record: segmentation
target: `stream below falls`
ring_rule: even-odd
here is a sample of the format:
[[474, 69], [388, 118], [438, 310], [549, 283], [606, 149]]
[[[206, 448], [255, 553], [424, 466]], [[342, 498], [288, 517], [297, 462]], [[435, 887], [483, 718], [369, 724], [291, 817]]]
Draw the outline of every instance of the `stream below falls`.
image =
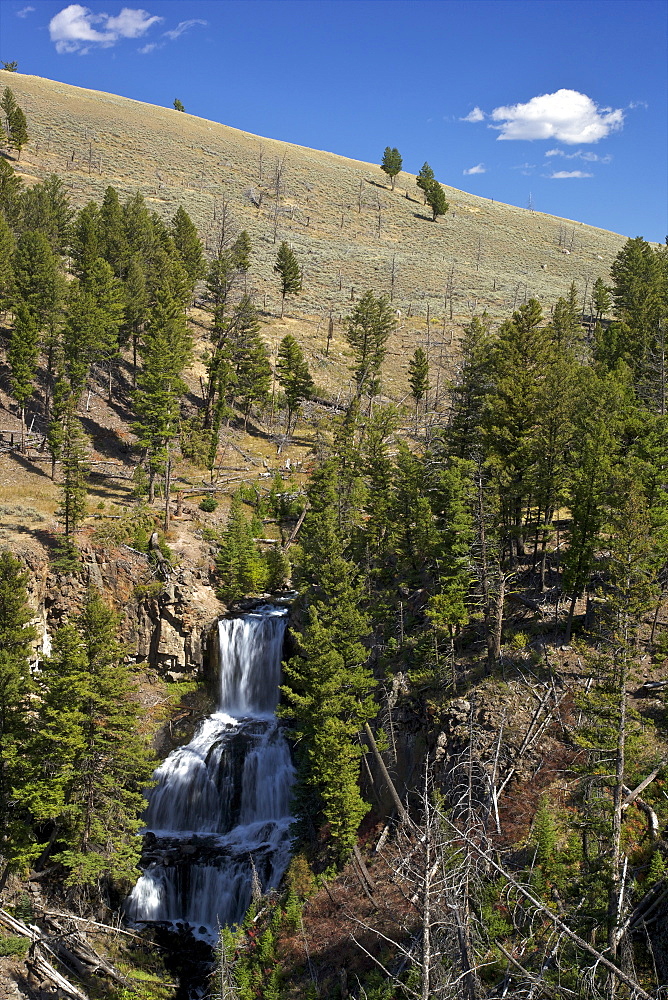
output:
[[[150, 790], [145, 817], [144, 846], [140, 864], [143, 872], [125, 903], [125, 917], [131, 925], [156, 927], [163, 937], [166, 931], [183, 943], [199, 939], [194, 951], [210, 955], [222, 926], [241, 922], [251, 901], [254, 871], [264, 892], [277, 885], [290, 859], [290, 797], [294, 776], [289, 749], [275, 714], [278, 700], [287, 609], [267, 604], [244, 616], [219, 621], [220, 690], [217, 711], [203, 722], [190, 743], [173, 751], [155, 772], [156, 786]], [[196, 997], [202, 993], [195, 972], [189, 985], [181, 975], [180, 997]]]

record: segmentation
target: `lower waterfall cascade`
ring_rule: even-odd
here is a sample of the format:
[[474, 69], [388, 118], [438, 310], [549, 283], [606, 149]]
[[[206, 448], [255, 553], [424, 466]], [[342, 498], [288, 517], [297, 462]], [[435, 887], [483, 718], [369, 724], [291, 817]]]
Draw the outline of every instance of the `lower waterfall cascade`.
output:
[[294, 775], [289, 749], [275, 714], [279, 695], [282, 650], [287, 616], [286, 608], [267, 604], [242, 617], [219, 620], [220, 685], [218, 710], [204, 721], [189, 744], [174, 750], [155, 772], [156, 785], [150, 792], [145, 817], [144, 846], [141, 864], [143, 872], [125, 903], [125, 918], [132, 924], [162, 924], [178, 929], [187, 928], [211, 944], [217, 941], [220, 927], [241, 922], [250, 903], [254, 879], [264, 891], [277, 885], [290, 858], [290, 796]]

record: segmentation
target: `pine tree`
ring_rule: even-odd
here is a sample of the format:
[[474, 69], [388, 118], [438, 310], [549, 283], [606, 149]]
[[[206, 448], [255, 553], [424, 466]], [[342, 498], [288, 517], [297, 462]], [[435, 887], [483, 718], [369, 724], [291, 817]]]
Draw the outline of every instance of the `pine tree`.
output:
[[90, 201], [79, 211], [72, 226], [71, 245], [71, 257], [74, 271], [80, 279], [85, 279], [93, 265], [104, 253], [104, 238], [99, 210], [96, 202]]
[[22, 200], [23, 182], [11, 165], [4, 159], [0, 158], [0, 208], [12, 230], [17, 230], [22, 211]]
[[82, 285], [84, 292], [93, 305], [89, 318], [93, 354], [91, 358], [105, 365], [108, 372], [108, 402], [112, 401], [112, 379], [114, 364], [120, 356], [119, 334], [124, 314], [124, 296], [122, 283], [114, 276], [111, 265], [105, 260], [99, 258], [92, 265]]
[[21, 108], [17, 107], [12, 114], [9, 122], [8, 135], [10, 144], [17, 152], [17, 159], [20, 160], [20, 156], [23, 146], [27, 143], [29, 138], [25, 114]]
[[171, 234], [182, 265], [188, 277], [189, 288], [191, 295], [198, 280], [204, 276], [205, 270], [205, 263], [202, 245], [196, 227], [183, 207], [179, 206], [172, 222]]
[[446, 199], [444, 191], [442, 187], [436, 180], [432, 180], [425, 189], [426, 202], [432, 210], [432, 221], [436, 221], [437, 217], [444, 214], [448, 211], [449, 205]]
[[74, 623], [63, 625], [55, 635], [52, 658], [45, 663], [39, 679], [41, 691], [40, 724], [32, 747], [43, 763], [34, 771], [32, 787], [32, 808], [45, 833], [50, 820], [58, 860], [69, 870], [68, 885], [95, 887], [104, 879], [126, 884], [134, 878], [141, 844], [136, 835], [141, 825], [140, 815], [145, 803], [142, 792], [150, 780], [153, 759], [144, 737], [136, 732], [140, 709], [132, 676], [124, 663], [124, 653], [117, 640], [118, 619], [97, 592], [89, 591], [83, 610]]
[[62, 454], [62, 502], [58, 513], [64, 527], [65, 540], [69, 541], [78, 528], [86, 512], [87, 484], [86, 439], [79, 420], [74, 413], [73, 408], [70, 404], [66, 410], [63, 421]]
[[22, 432], [22, 448], [25, 448], [25, 409], [34, 391], [39, 351], [39, 335], [36, 321], [29, 309], [23, 302], [16, 307], [14, 325], [12, 330], [7, 357], [11, 373], [11, 392], [20, 407]]
[[291, 433], [293, 415], [297, 417], [302, 402], [309, 399], [313, 391], [314, 385], [303, 352], [292, 335], [288, 334], [282, 340], [278, 351], [276, 367], [277, 377], [285, 393], [288, 411], [287, 422], [287, 434]]
[[485, 312], [482, 317], [474, 317], [464, 328], [464, 334], [460, 346], [461, 360], [457, 376], [451, 387], [452, 400], [450, 422], [445, 434], [449, 453], [460, 458], [468, 459], [481, 449], [482, 416], [486, 394], [489, 388], [490, 368], [489, 348], [491, 343], [489, 318]]
[[234, 242], [231, 249], [232, 257], [236, 267], [241, 273], [246, 274], [250, 267], [250, 259], [252, 248], [251, 240], [246, 229], [242, 231]]
[[220, 356], [219, 376], [226, 376], [228, 358], [234, 372], [234, 378], [228, 382], [244, 413], [244, 429], [246, 429], [248, 418], [254, 404], [264, 402], [268, 397], [271, 381], [271, 369], [268, 350], [259, 336], [260, 324], [256, 310], [249, 296], [243, 296], [232, 316], [229, 329], [229, 351], [223, 351]]
[[15, 240], [10, 226], [2, 210], [0, 210], [0, 312], [7, 310], [10, 306], [13, 298], [14, 278], [13, 264], [15, 247]]
[[4, 870], [0, 876], [0, 886], [4, 886], [8, 871], [19, 866], [23, 860], [23, 851], [29, 848], [28, 818], [22, 800], [23, 783], [25, 779], [24, 762], [27, 735], [32, 729], [30, 696], [32, 689], [28, 662], [36, 632], [30, 624], [33, 614], [27, 603], [27, 590], [28, 576], [20, 562], [8, 551], [0, 554], [0, 855], [4, 862]]
[[4, 113], [5, 119], [5, 130], [9, 135], [11, 118], [17, 109], [18, 107], [13, 91], [9, 87], [5, 87], [0, 102], [0, 107]]
[[101, 230], [102, 246], [99, 256], [103, 257], [111, 267], [114, 274], [117, 278], [122, 278], [126, 271], [128, 259], [128, 246], [124, 222], [124, 215], [117, 191], [110, 185], [106, 190], [99, 214]]
[[56, 174], [51, 174], [42, 182], [24, 191], [21, 200], [22, 217], [21, 226], [23, 233], [30, 230], [40, 232], [47, 237], [55, 254], [64, 254], [70, 243], [72, 223], [74, 212], [71, 207], [68, 195], [62, 180]]
[[65, 290], [65, 284], [60, 268], [60, 262], [53, 250], [47, 237], [42, 233], [29, 231], [22, 235], [17, 243], [14, 259], [14, 284], [16, 300], [24, 303], [34, 316], [41, 332], [47, 330], [53, 332], [58, 321]]
[[149, 324], [141, 348], [143, 367], [137, 378], [137, 388], [134, 399], [137, 420], [133, 426], [139, 445], [148, 456], [149, 474], [149, 502], [153, 502], [155, 495], [155, 477], [161, 471], [166, 471], [166, 511], [169, 512], [169, 468], [172, 441], [178, 437], [180, 422], [180, 399], [187, 389], [181, 375], [191, 355], [192, 341], [180, 303], [173, 298], [167, 286], [158, 290], [156, 302], [152, 309]]
[[425, 206], [427, 203], [427, 193], [431, 184], [435, 179], [434, 173], [429, 164], [425, 161], [416, 179], [417, 187], [422, 190]]
[[415, 410], [416, 432], [417, 430], [417, 424], [419, 403], [425, 398], [429, 390], [429, 365], [427, 357], [422, 348], [418, 347], [409, 362], [409, 384], [411, 395], [415, 402]]
[[397, 148], [390, 148], [389, 146], [385, 148], [381, 164], [381, 169], [390, 178], [391, 184], [391, 189], [394, 190], [396, 177], [400, 172], [402, 168], [402, 158]]
[[360, 399], [364, 392], [371, 398], [380, 392], [380, 371], [385, 356], [387, 341], [396, 324], [395, 316], [388, 297], [384, 294], [376, 298], [372, 292], [368, 290], [359, 301], [354, 311], [347, 319], [346, 339], [355, 352], [357, 364], [354, 373], [356, 384], [356, 398]]
[[281, 318], [283, 318], [285, 297], [288, 294], [298, 294], [302, 289], [302, 274], [295, 256], [291, 248], [286, 242], [281, 242], [273, 269], [280, 276], [282, 297]]
[[244, 515], [241, 499], [236, 495], [232, 500], [226, 526], [221, 538], [216, 560], [216, 566], [220, 581], [218, 592], [222, 600], [229, 605], [233, 604], [243, 597], [263, 591], [268, 581], [268, 570], [255, 541], [252, 523]]
[[133, 255], [130, 259], [123, 284], [124, 304], [124, 317], [121, 330], [124, 340], [128, 337], [132, 339], [133, 361], [133, 375], [136, 382], [138, 344], [149, 317], [149, 300], [145, 273], [139, 255]]
[[603, 316], [609, 312], [612, 300], [610, 295], [611, 289], [604, 282], [602, 278], [598, 277], [594, 283], [592, 299], [593, 307], [595, 311], [596, 319], [600, 320]]

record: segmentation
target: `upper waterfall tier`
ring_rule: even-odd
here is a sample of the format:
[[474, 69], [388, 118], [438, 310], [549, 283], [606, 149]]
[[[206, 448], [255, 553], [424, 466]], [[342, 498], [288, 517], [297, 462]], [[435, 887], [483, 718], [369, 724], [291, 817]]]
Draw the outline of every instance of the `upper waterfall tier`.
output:
[[286, 615], [285, 609], [272, 606], [265, 606], [240, 618], [219, 621], [220, 681], [219, 710], [236, 718], [261, 714], [273, 714], [278, 703], [281, 674], [281, 656], [284, 636]]

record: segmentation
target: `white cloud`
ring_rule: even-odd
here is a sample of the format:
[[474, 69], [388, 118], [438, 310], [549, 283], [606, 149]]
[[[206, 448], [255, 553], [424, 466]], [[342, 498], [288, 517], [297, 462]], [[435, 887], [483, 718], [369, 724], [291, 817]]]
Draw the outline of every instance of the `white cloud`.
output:
[[483, 163], [480, 163], [472, 167], [463, 170], [463, 175], [469, 175], [482, 174], [486, 172], [486, 169]]
[[113, 17], [104, 13], [94, 14], [87, 8], [79, 4], [71, 4], [60, 11], [51, 20], [49, 26], [50, 36], [59, 54], [78, 52], [85, 55], [92, 46], [107, 47], [113, 46], [122, 38], [137, 38], [143, 35], [155, 24], [164, 19], [158, 16], [151, 16], [146, 10], [123, 8], [118, 16]]
[[550, 179], [561, 179], [584, 178], [588, 178], [593, 176], [593, 174], [579, 170], [569, 171], [561, 170], [563, 171], [557, 171], [549, 175]]
[[195, 25], [207, 26], [207, 21], [199, 19], [191, 19], [180, 22], [175, 29], [169, 30], [163, 33], [165, 37], [169, 38], [171, 40], [175, 40], [182, 34]]
[[559, 156], [569, 160], [576, 159], [580, 159], [586, 162], [597, 162], [602, 164], [606, 164], [612, 162], [612, 156], [608, 154], [602, 156], [590, 151], [583, 151], [579, 150], [567, 155], [565, 151], [554, 148], [545, 152], [545, 157]]
[[25, 18], [31, 13], [35, 11], [35, 8], [31, 6], [27, 6], [16, 12], [16, 16], [21, 18]]
[[469, 122], [475, 123], [484, 120], [485, 116], [484, 112], [480, 108], [476, 106], [468, 115], [459, 120]]
[[500, 131], [499, 140], [515, 140], [554, 139], [567, 144], [596, 142], [605, 137], [611, 132], [622, 127], [624, 120], [623, 109], [599, 108], [591, 98], [574, 90], [560, 89], [554, 93], [537, 96], [526, 103], [499, 107], [492, 111], [491, 117], [502, 124], [489, 126]]
[[147, 54], [161, 47], [156, 43], [148, 43], [137, 50], [141, 54]]

